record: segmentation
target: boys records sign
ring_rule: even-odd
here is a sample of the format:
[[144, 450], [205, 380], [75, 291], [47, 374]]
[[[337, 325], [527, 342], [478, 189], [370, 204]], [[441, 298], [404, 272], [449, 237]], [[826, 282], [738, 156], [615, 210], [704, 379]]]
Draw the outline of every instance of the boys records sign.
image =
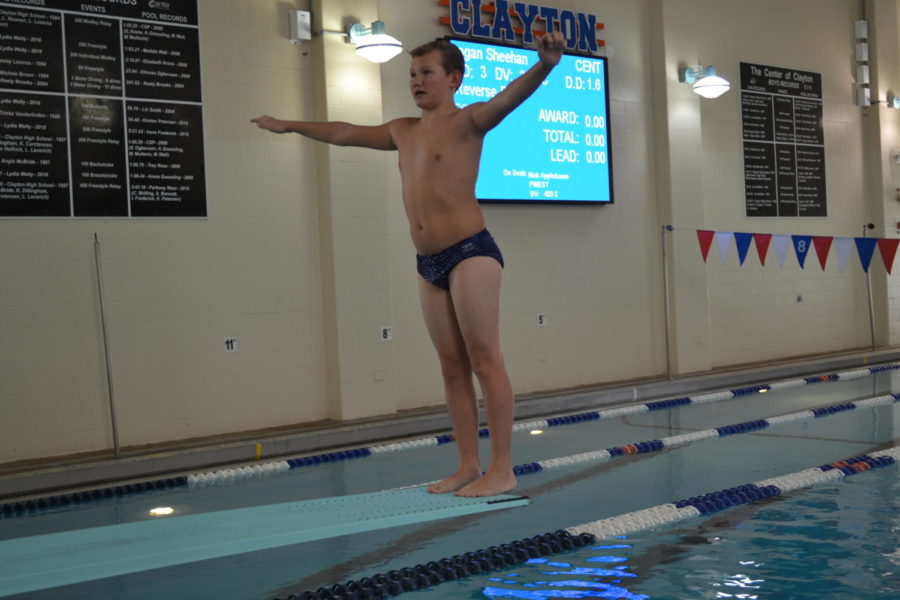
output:
[[821, 74], [741, 62], [741, 98], [743, 133], [746, 214], [750, 217], [784, 216], [789, 217], [827, 216]]
[[0, 217], [206, 217], [205, 177], [196, 0], [81, 0], [0, 0]]

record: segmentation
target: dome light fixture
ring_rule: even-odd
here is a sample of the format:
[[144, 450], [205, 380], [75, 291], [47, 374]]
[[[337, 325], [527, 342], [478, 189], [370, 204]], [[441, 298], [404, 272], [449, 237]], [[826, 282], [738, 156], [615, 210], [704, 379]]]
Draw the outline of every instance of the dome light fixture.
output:
[[385, 25], [383, 21], [374, 21], [369, 28], [360, 23], [355, 23], [350, 26], [348, 34], [351, 42], [355, 45], [357, 54], [371, 62], [382, 63], [391, 59], [401, 52], [403, 47], [401, 42], [392, 36], [385, 34]]
[[680, 82], [692, 84], [692, 88], [695, 93], [706, 98], [716, 98], [727, 92], [730, 88], [730, 83], [725, 79], [716, 74], [716, 70], [714, 66], [707, 66], [709, 67], [687, 68], [683, 69], [680, 74]]

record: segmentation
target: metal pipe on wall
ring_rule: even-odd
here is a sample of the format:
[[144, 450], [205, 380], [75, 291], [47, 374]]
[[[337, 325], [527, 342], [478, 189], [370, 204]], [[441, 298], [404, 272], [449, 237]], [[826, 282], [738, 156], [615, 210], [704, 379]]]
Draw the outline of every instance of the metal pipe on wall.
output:
[[[870, 327], [871, 350], [876, 350], [876, 342], [874, 322], [874, 309], [872, 289], [871, 274], [870, 269], [866, 269], [866, 275], [867, 283], [868, 303]], [[875, 224], [869, 224], [863, 226], [863, 236], [865, 239], [867, 229], [873, 229]]]
[[666, 363], [666, 375], [668, 379], [672, 379], [671, 353], [670, 314], [669, 273], [667, 255], [667, 233], [673, 231], [672, 225], [663, 225], [661, 235], [661, 241], [663, 276], [664, 312], [665, 343]]
[[100, 243], [98, 234], [94, 232], [94, 254], [97, 279], [100, 312], [107, 377], [108, 395], [113, 442], [114, 455], [117, 459], [120, 455], [120, 446], [115, 401], [110, 349], [108, 330], [103, 297], [103, 286]]

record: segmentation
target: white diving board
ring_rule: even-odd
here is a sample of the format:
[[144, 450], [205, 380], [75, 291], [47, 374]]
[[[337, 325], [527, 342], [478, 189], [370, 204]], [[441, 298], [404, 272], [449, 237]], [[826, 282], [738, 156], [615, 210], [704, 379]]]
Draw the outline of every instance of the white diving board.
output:
[[0, 541], [0, 597], [147, 570], [332, 537], [526, 505], [529, 501], [526, 496], [506, 495], [477, 498], [463, 498], [448, 494], [429, 494], [424, 487], [292, 502], [174, 517], [149, 518], [143, 521], [84, 529]]

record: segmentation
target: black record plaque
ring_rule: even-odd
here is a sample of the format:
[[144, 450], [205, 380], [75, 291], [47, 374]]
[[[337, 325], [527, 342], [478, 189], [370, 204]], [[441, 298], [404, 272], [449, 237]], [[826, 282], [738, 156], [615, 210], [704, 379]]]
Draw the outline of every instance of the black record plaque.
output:
[[146, 102], [128, 102], [127, 109], [129, 132], [129, 168], [132, 182], [131, 191], [132, 212], [133, 216], [191, 216], [205, 207], [205, 180], [202, 170], [198, 169], [195, 157], [203, 155], [202, 138], [202, 116], [198, 106], [186, 104], [169, 104]]
[[752, 212], [756, 216], [777, 216], [777, 206], [771, 203], [770, 199], [776, 196], [775, 157], [773, 144], [744, 141], [745, 188], [745, 199], [748, 213]]
[[62, 217], [71, 215], [70, 187], [69, 182], [65, 98], [59, 95], [15, 94], [0, 92], [0, 208], [3, 216], [31, 216]]
[[125, 22], [124, 31], [127, 96], [189, 102], [201, 102], [199, 62], [195, 56], [198, 45], [198, 30], [156, 24]]
[[778, 67], [746, 63], [741, 63], [741, 94], [745, 179], [746, 216], [827, 216], [825, 177], [822, 88], [820, 74]]
[[64, 92], [62, 49], [62, 20], [60, 14], [39, 12], [0, 5], [0, 88], [27, 91], [54, 92]]
[[99, 98], [74, 96], [69, 98], [69, 115], [70, 121], [74, 211], [75, 216], [95, 217], [100, 216], [128, 216], [127, 187], [124, 146], [124, 118], [121, 101]]
[[105, 0], [0, 0], [0, 217], [205, 217], [206, 203], [197, 0], [131, 0], [120, 2]]
[[69, 14], [65, 18], [66, 37], [67, 90], [71, 94], [113, 96], [122, 96], [122, 70], [119, 49], [120, 31], [119, 20], [83, 16]]

